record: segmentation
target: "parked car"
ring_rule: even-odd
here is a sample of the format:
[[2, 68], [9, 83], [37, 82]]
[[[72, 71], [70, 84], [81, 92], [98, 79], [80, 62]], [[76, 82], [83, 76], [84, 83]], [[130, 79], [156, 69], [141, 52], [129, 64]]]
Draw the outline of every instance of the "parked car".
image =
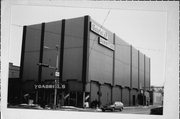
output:
[[115, 101], [112, 105], [108, 105], [101, 107], [102, 111], [105, 112], [107, 110], [113, 111], [117, 110], [122, 111], [124, 107], [123, 103], [119, 101]]
[[163, 115], [163, 107], [161, 106], [162, 107], [153, 108], [150, 110], [150, 114], [153, 115]]

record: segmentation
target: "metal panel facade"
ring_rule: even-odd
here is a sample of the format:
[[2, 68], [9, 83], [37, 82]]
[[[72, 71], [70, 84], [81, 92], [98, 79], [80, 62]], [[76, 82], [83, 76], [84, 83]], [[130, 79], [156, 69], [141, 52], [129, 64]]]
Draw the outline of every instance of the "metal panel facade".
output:
[[140, 89], [144, 89], [144, 56], [141, 52], [139, 58], [140, 58], [139, 61], [140, 62], [139, 67], [139, 71], [140, 75], [139, 76], [140, 80], [140, 84], [138, 85], [140, 85]]
[[[55, 70], [56, 66], [62, 74], [60, 77], [63, 81], [69, 80], [70, 91], [79, 91], [79, 96], [83, 92], [90, 93], [90, 100], [91, 102], [95, 100], [99, 101], [100, 99], [102, 105], [110, 104], [115, 101], [122, 101], [126, 107], [130, 104], [135, 104], [139, 101], [136, 101], [138, 92], [134, 89], [143, 89], [144, 87], [149, 91], [150, 83], [150, 59], [146, 57], [141, 53], [138, 54], [139, 51], [120, 38], [97, 23], [93, 20], [86, 16], [72, 19], [64, 20], [53, 22], [36, 25], [27, 26], [26, 32], [24, 57], [23, 64], [23, 71], [22, 80], [28, 80], [37, 81], [41, 79], [42, 81], [47, 80], [51, 80], [55, 79]], [[55, 68], [41, 67], [37, 65], [41, 59], [43, 63]], [[99, 43], [100, 36], [104, 40], [103, 43]], [[94, 31], [91, 28], [91, 23], [98, 25], [93, 27]], [[89, 83], [88, 89], [86, 83]], [[94, 81], [93, 83], [90, 81]], [[131, 89], [131, 93], [129, 92]]]
[[146, 64], [145, 69], [146, 67], [145, 72], [146, 70], [146, 74], [145, 77], [146, 75], [146, 80], [145, 84], [146, 86], [146, 90], [150, 90], [150, 60], [147, 56], [146, 58]]
[[23, 65], [23, 69], [22, 80], [24, 81], [28, 80], [32, 80], [37, 81], [38, 79], [38, 67], [37, 63], [39, 62], [40, 52], [40, 48], [41, 32], [41, 24], [37, 25], [35, 25], [27, 26], [27, 28], [25, 42], [24, 56]]
[[63, 72], [63, 79], [64, 81], [68, 79], [76, 79], [80, 81], [81, 81], [82, 73], [82, 68], [83, 50], [83, 41], [84, 23], [84, 17], [79, 17], [81, 18], [78, 18], [66, 20], [65, 25], [65, 32], [64, 49]]
[[132, 88], [137, 88], [138, 90], [138, 50], [137, 50], [134, 48], [132, 48]]
[[115, 85], [127, 86], [130, 87], [130, 45], [122, 40], [116, 36], [115, 37], [115, 41], [116, 45], [115, 52]]
[[[59, 63], [60, 58], [59, 53], [61, 49], [61, 21], [59, 21], [57, 22], [46, 23], [45, 26], [44, 41], [43, 52], [43, 63], [46, 64], [47, 64], [53, 67], [56, 67], [57, 63], [58, 65]], [[42, 80], [51, 80], [55, 78], [55, 69], [48, 68], [46, 67], [42, 67]]]
[[[89, 41], [90, 39], [89, 50], [89, 80], [93, 80], [98, 81], [103, 84], [104, 83], [108, 83], [112, 84], [113, 70], [113, 51], [108, 48], [103, 46], [98, 43], [99, 35], [91, 31], [90, 32], [90, 36]], [[108, 33], [108, 41], [112, 43], [113, 39], [113, 34], [111, 32], [107, 31]]]

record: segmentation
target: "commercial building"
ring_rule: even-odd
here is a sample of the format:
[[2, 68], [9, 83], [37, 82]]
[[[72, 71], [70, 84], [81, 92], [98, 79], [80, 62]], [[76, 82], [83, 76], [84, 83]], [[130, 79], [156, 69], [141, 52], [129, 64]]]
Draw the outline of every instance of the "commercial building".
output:
[[151, 86], [151, 88], [152, 92], [150, 94], [152, 105], [162, 106], [163, 105], [164, 91], [164, 87], [163, 86], [159, 87], [155, 86]]
[[19, 76], [20, 72], [20, 68], [19, 66], [15, 66], [13, 63], [9, 63], [9, 73], [8, 88], [8, 103], [10, 104], [14, 104], [21, 103], [19, 102], [21, 101], [16, 99], [18, 98], [22, 95], [20, 93], [21, 91], [21, 87], [20, 89], [21, 82]]
[[[23, 36], [21, 60], [20, 73], [20, 79], [22, 82], [22, 94], [29, 93], [36, 103], [42, 100], [47, 104], [53, 104], [56, 97], [57, 101], [57, 104], [78, 106], [83, 107], [83, 102], [88, 101], [92, 107], [94, 101], [96, 101], [103, 105], [109, 104], [115, 101], [122, 101], [125, 106], [138, 105], [145, 105], [149, 99], [150, 83], [150, 58], [136, 49], [131, 45], [124, 41], [114, 33], [113, 33], [96, 22], [89, 16], [81, 17], [39, 24], [24, 26], [23, 31]], [[53, 87], [58, 87], [56, 91]]]

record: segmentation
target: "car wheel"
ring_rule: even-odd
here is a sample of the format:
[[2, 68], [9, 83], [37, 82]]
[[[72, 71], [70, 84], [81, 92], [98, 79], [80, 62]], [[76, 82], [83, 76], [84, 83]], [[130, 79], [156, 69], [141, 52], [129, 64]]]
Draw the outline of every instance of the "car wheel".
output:
[[120, 111], [122, 111], [122, 108], [120, 108]]
[[105, 109], [102, 109], [102, 112], [105, 112]]

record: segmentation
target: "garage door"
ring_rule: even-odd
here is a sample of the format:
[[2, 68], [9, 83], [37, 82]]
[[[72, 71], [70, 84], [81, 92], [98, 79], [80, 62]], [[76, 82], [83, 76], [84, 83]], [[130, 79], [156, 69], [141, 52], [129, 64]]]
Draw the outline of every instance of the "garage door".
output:
[[135, 106], [136, 104], [137, 106], [138, 100], [137, 99], [138, 91], [134, 89], [132, 89], [131, 92], [131, 105]]
[[113, 92], [112, 97], [112, 102], [119, 101], [121, 101], [121, 94], [122, 96], [121, 92], [121, 88], [118, 86], [116, 86], [112, 88], [112, 94]]
[[92, 102], [96, 100], [97, 101], [99, 101], [99, 84], [95, 82], [91, 82], [90, 85], [90, 91], [91, 89], [90, 94], [90, 101]]
[[102, 105], [106, 105], [111, 104], [111, 89], [110, 85], [104, 84], [100, 86], [101, 94], [100, 100], [101, 104]]
[[127, 88], [123, 88], [122, 91], [122, 101], [124, 105], [125, 106], [129, 106], [129, 89]]

